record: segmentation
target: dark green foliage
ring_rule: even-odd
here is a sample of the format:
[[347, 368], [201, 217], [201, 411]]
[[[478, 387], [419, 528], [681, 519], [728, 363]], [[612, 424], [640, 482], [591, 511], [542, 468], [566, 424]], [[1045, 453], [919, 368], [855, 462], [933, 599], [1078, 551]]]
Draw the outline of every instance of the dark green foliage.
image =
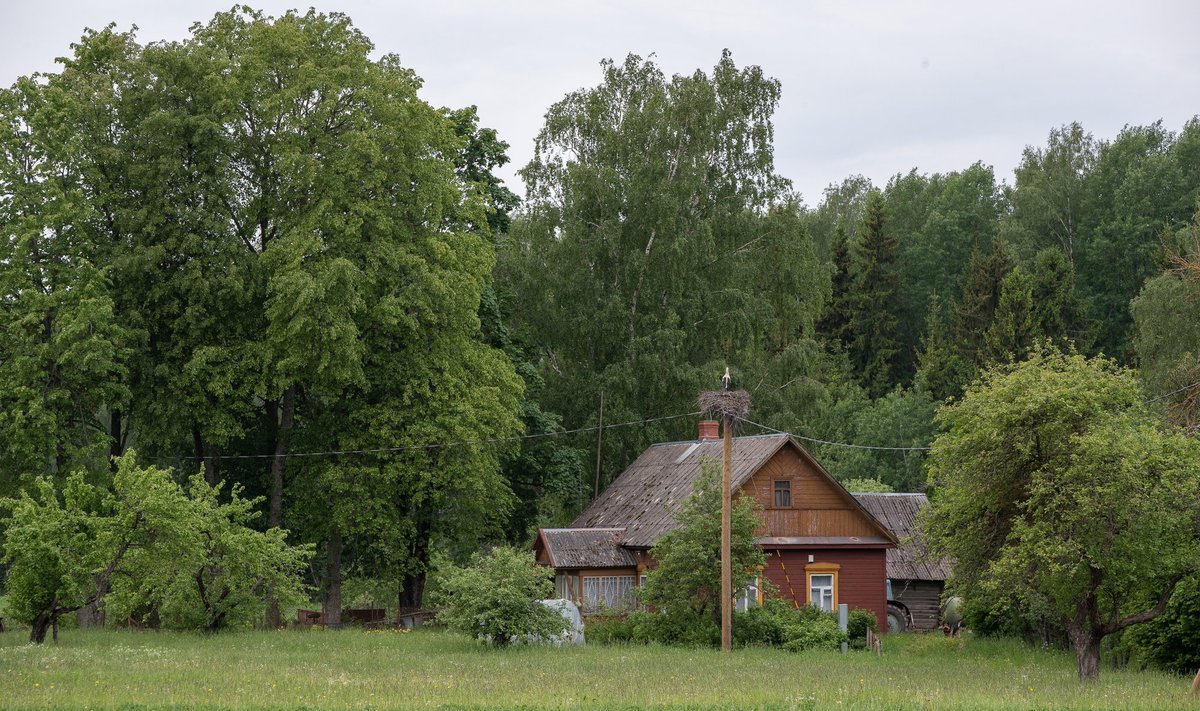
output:
[[1085, 352], [1091, 349], [1093, 325], [1087, 318], [1086, 307], [1077, 293], [1075, 271], [1060, 249], [1051, 247], [1037, 253], [1030, 268], [1032, 300], [1037, 331], [1042, 338], [1062, 344], [1072, 344], [1078, 349]]
[[914, 371], [911, 355], [917, 349], [922, 327], [935, 294], [951, 300], [958, 298], [971, 253], [976, 250], [985, 251], [990, 247], [1007, 203], [990, 167], [977, 163], [961, 171], [925, 177], [914, 172], [893, 178], [884, 193], [890, 228], [900, 242], [899, 331], [904, 357], [899, 365], [905, 381]]
[[994, 322], [996, 312], [999, 307], [1004, 279], [1015, 266], [1004, 243], [998, 239], [992, 246], [991, 252], [986, 255], [977, 250], [971, 254], [962, 295], [954, 310], [954, 345], [959, 357], [973, 368], [978, 368], [987, 363], [986, 335]]
[[[928, 446], [936, 431], [933, 421], [935, 404], [927, 393], [919, 389], [897, 389], [874, 401], [857, 403], [848, 417], [848, 426], [841, 434], [842, 440], [867, 446], [923, 448]], [[900, 450], [875, 450], [859, 448], [824, 447], [819, 449], [819, 456], [824, 465], [841, 480], [874, 480], [893, 491], [909, 492], [924, 490], [924, 475], [922, 471], [925, 455], [920, 449]]]
[[1023, 268], [1017, 266], [1005, 276], [1001, 283], [1000, 294], [991, 324], [985, 333], [982, 356], [984, 363], [1009, 362], [1022, 359], [1028, 352], [1038, 334], [1037, 318], [1034, 309], [1033, 280]]
[[798, 652], [818, 650], [829, 651], [836, 651], [843, 642], [847, 641], [847, 635], [840, 630], [836, 619], [831, 615], [809, 621], [791, 630], [788, 639], [783, 645], [786, 650], [792, 652]]
[[833, 236], [831, 264], [833, 270], [831, 283], [832, 295], [825, 315], [818, 325], [818, 330], [829, 342], [831, 346], [839, 346], [844, 350], [848, 349], [852, 341], [850, 325], [854, 309], [854, 279], [847, 236], [843, 227], [839, 225]]
[[932, 299], [926, 322], [926, 331], [922, 339], [918, 357], [917, 373], [914, 379], [914, 389], [926, 393], [933, 402], [938, 403], [959, 396], [976, 371], [972, 364], [962, 356], [951, 338], [948, 314], [943, 310], [941, 301], [935, 295]]
[[[839, 629], [836, 614], [822, 611], [812, 606], [794, 607], [790, 602], [777, 598], [768, 598], [763, 606], [735, 614], [733, 624], [733, 641], [736, 646], [777, 646], [793, 651], [802, 651], [806, 649], [836, 649], [845, 638]], [[833, 635], [828, 629], [832, 623]]]
[[1193, 675], [1200, 666], [1200, 576], [1193, 575], [1178, 585], [1163, 615], [1128, 631], [1124, 639], [1132, 648], [1137, 657], [1158, 668], [1185, 675]]
[[1200, 322], [1200, 211], [1191, 224], [1177, 231], [1166, 231], [1163, 236], [1168, 270], [1146, 282], [1130, 306], [1136, 327], [1134, 345], [1138, 356], [1139, 376], [1154, 401], [1164, 408], [1168, 420], [1192, 434], [1200, 431], [1200, 384], [1200, 330], [1194, 326]]
[[[789, 625], [792, 621], [790, 613], [791, 605], [778, 601], [768, 600], [765, 606], [752, 608], [744, 612], [734, 613], [732, 625], [732, 644], [737, 647], [760, 646], [782, 646], [788, 638]], [[783, 603], [783, 610], [781, 611], [773, 602]]]
[[668, 613], [637, 611], [623, 617], [606, 617], [590, 618], [587, 623], [586, 637], [589, 644], [658, 644], [691, 647], [715, 647], [720, 645], [720, 627], [708, 616], [685, 609], [680, 611]]
[[865, 642], [867, 630], [878, 633], [878, 620], [876, 614], [868, 610], [854, 608], [849, 611], [847, 630], [847, 637], [854, 642], [861, 643]]
[[[733, 644], [737, 647], [779, 647], [792, 651], [815, 649], [836, 650], [846, 638], [838, 627], [836, 615], [807, 606], [797, 609], [784, 600], [768, 598], [766, 605], [733, 614]], [[720, 642], [720, 629], [710, 617], [685, 610], [664, 614], [655, 612], [639, 611], [622, 618], [614, 617], [588, 620], [587, 636], [589, 643], [613, 644], [626, 643], [683, 646], [717, 647]], [[863, 625], [861, 634], [865, 635], [866, 620], [855, 623]]]
[[451, 568], [443, 573], [442, 585], [446, 606], [438, 615], [438, 619], [454, 630], [487, 641], [496, 646], [504, 646], [528, 639], [548, 639], [561, 634], [569, 628], [569, 622], [557, 611], [540, 603], [553, 594], [553, 569], [537, 564], [531, 552], [505, 547], [499, 547], [486, 554], [476, 554], [465, 568]]
[[899, 380], [895, 365], [902, 356], [897, 331], [899, 273], [898, 269], [899, 243], [885, 225], [883, 197], [879, 192], [869, 194], [861, 229], [852, 249], [851, 269], [853, 276], [852, 312], [849, 325], [850, 341], [848, 350], [852, 364], [864, 388], [875, 398], [889, 391]]
[[520, 198], [505, 186], [492, 171], [508, 163], [507, 150], [510, 144], [499, 139], [495, 129], [479, 126], [477, 108], [470, 106], [462, 109], [445, 111], [456, 133], [462, 144], [453, 158], [456, 175], [463, 185], [474, 187], [483, 200], [486, 213], [488, 230], [494, 234], [507, 232], [511, 221], [510, 214], [519, 206]]

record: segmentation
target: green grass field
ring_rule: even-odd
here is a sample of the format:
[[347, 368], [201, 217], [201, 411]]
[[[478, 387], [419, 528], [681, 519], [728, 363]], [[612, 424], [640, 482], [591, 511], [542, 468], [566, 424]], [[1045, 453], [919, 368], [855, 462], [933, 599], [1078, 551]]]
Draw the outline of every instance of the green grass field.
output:
[[78, 631], [65, 631], [58, 646], [28, 647], [23, 631], [0, 634], [0, 709], [218, 708], [222, 709], [365, 708], [569, 708], [928, 709], [1149, 709], [1200, 708], [1187, 693], [1191, 680], [1157, 673], [1103, 670], [1099, 682], [1082, 687], [1076, 679], [1071, 655], [1032, 649], [1014, 642], [921, 635], [888, 638], [882, 658], [864, 652], [791, 654], [776, 650], [713, 651], [653, 647], [517, 648], [493, 650], [445, 632], [290, 631], [234, 633], [216, 636], [152, 632]]

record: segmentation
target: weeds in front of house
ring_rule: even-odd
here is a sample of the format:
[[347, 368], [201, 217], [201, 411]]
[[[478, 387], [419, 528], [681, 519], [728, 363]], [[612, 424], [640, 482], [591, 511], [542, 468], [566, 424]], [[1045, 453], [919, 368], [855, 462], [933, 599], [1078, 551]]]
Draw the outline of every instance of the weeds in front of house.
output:
[[5, 709], [215, 707], [233, 709], [332, 708], [488, 708], [567, 709], [573, 708], [922, 709], [1154, 709], [1193, 708], [1188, 679], [1150, 672], [1104, 670], [1098, 683], [1080, 686], [1071, 655], [1031, 648], [1014, 641], [911, 635], [885, 636], [883, 657], [868, 653], [804, 652], [792, 655], [776, 649], [743, 648], [732, 652], [645, 645], [567, 647], [525, 646], [496, 650], [446, 631], [286, 631], [215, 635], [120, 631], [71, 631], [57, 645], [27, 646], [25, 632], [0, 634], [0, 703]]

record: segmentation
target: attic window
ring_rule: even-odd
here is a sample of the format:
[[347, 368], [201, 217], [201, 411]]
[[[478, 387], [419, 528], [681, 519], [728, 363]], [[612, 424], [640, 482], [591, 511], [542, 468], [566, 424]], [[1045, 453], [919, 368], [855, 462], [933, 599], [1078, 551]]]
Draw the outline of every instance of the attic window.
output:
[[790, 480], [776, 480], [774, 483], [774, 506], [777, 508], [791, 508], [791, 484]]

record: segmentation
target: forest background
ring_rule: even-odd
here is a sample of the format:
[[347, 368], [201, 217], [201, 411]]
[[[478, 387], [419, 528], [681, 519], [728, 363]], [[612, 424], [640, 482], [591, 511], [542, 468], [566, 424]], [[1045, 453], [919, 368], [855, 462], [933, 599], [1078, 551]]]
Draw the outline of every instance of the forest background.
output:
[[520, 199], [495, 178], [509, 147], [468, 108], [434, 109], [419, 98], [420, 79], [393, 56], [371, 59], [372, 44], [341, 15], [293, 14], [274, 19], [238, 10], [218, 15], [181, 42], [143, 44], [114, 28], [86, 34], [58, 74], [23, 79], [0, 96], [0, 441], [0, 495], [12, 495], [40, 476], [62, 483], [75, 470], [104, 486], [120, 456], [242, 486], [246, 497], [262, 497], [260, 524], [317, 546], [305, 578], [338, 610], [344, 581], [366, 578], [391, 591], [399, 607], [420, 607], [427, 573], [440, 557], [460, 560], [485, 541], [527, 542], [538, 526], [564, 525], [649, 443], [694, 438], [696, 393], [714, 387], [725, 366], [754, 399], [753, 423], [797, 435], [835, 476], [855, 487], [919, 492], [936, 409], [990, 365], [1021, 359], [1039, 339], [1137, 367], [1147, 398], [1173, 422], [1195, 433], [1199, 387], [1200, 124], [1135, 126], [1099, 139], [1075, 123], [1050, 129], [1045, 145], [1027, 147], [1010, 184], [980, 162], [946, 174], [904, 173], [879, 186], [857, 175], [830, 185], [815, 208], [803, 204], [773, 164], [780, 83], [724, 53], [711, 70], [671, 77], [640, 56], [604, 62], [597, 85], [571, 93], [548, 109]]

